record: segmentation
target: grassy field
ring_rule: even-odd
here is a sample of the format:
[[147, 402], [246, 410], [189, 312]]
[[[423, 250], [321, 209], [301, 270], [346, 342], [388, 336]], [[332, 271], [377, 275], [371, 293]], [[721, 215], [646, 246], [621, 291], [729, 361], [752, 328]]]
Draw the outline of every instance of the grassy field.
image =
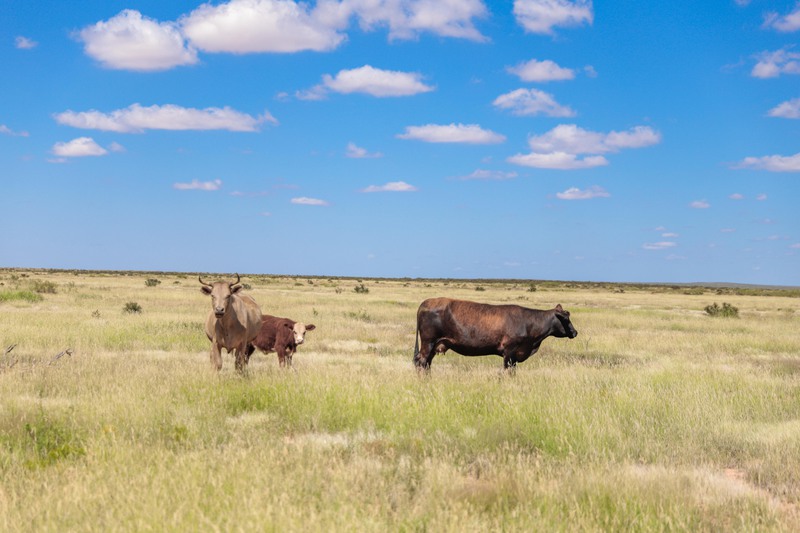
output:
[[[517, 282], [336, 279], [247, 276], [241, 279], [265, 312], [316, 324], [288, 371], [279, 368], [276, 355], [255, 354], [244, 377], [234, 373], [232, 355], [224, 355], [222, 373], [212, 372], [202, 325], [210, 305], [194, 275], [0, 270], [0, 531], [11, 531], [800, 531], [800, 299], [795, 292]], [[416, 307], [432, 295], [549, 309], [559, 302], [571, 313], [577, 339], [547, 339], [538, 354], [507, 375], [499, 357], [466, 358], [450, 352], [435, 358], [430, 375], [418, 375], [412, 364]], [[739, 318], [712, 318], [703, 308], [725, 302], [739, 308]]]

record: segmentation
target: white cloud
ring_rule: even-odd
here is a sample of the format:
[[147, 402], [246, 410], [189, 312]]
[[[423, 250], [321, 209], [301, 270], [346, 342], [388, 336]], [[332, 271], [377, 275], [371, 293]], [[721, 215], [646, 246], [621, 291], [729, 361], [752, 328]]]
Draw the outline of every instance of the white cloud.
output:
[[18, 49], [32, 49], [38, 46], [38, 42], [32, 40], [32, 39], [22, 36], [17, 36], [15, 39], [15, 47]]
[[[573, 125], [560, 125], [542, 135], [531, 137], [528, 142], [533, 153], [527, 154], [518, 154], [508, 159], [511, 163], [539, 168], [572, 170], [608, 165], [607, 159], [599, 154], [619, 151], [623, 149], [640, 148], [656, 144], [661, 140], [660, 134], [649, 127], [639, 126], [621, 132], [613, 131], [608, 133], [592, 132]], [[584, 158], [578, 158], [578, 154], [595, 154]]]
[[792, 249], [800, 249], [800, 243], [795, 243], [789, 246]]
[[420, 126], [407, 126], [405, 132], [396, 136], [401, 139], [416, 140], [433, 143], [455, 143], [478, 144], [496, 144], [504, 142], [506, 138], [502, 135], [489, 130], [486, 130], [475, 124], [468, 125], [452, 123], [448, 125], [441, 125], [431, 124]]
[[177, 25], [171, 22], [162, 23], [143, 16], [138, 11], [127, 9], [107, 21], [102, 21], [78, 31], [78, 37], [84, 44], [85, 53], [99, 62], [107, 68], [140, 71], [156, 71], [169, 69], [181, 65], [190, 65], [198, 62], [196, 51], [191, 47], [186, 45]]
[[460, 180], [506, 180], [515, 178], [519, 175], [515, 172], [506, 172], [495, 170], [486, 170], [478, 169], [467, 175], [456, 178]]
[[327, 206], [330, 204], [324, 200], [306, 197], [297, 197], [291, 199], [291, 203], [299, 205], [320, 206]]
[[0, 124], [0, 134], [11, 136], [29, 137], [29, 133], [26, 131], [15, 131], [10, 128], [4, 124]]
[[362, 28], [369, 30], [377, 26], [388, 26], [390, 39], [415, 39], [420, 32], [430, 32], [440, 36], [466, 39], [481, 42], [489, 40], [475, 28], [473, 19], [486, 17], [488, 12], [482, 0], [344, 0], [342, 5], [358, 17]]
[[499, 108], [509, 110], [514, 114], [520, 116], [528, 116], [545, 115], [553, 117], [570, 117], [576, 114], [570, 107], [559, 105], [551, 94], [535, 89], [518, 89], [502, 95], [494, 100], [493, 105]]
[[368, 65], [349, 70], [341, 70], [334, 76], [324, 74], [322, 85], [311, 89], [308, 93], [320, 95], [320, 91], [329, 90], [343, 94], [362, 93], [377, 97], [393, 97], [410, 96], [422, 93], [433, 91], [434, 87], [426, 85], [421, 81], [422, 77], [420, 73], [394, 71], [378, 69]]
[[745, 198], [744, 195], [743, 195], [739, 193], [734, 193], [730, 195], [729, 194], [729, 198], [733, 200], [742, 200]]
[[315, 51], [329, 51], [335, 49], [346, 39], [346, 35], [338, 32], [337, 27], [345, 25], [347, 21], [346, 12], [327, 2], [320, 2], [321, 6], [309, 11], [308, 4], [285, 0], [232, 0], [215, 6], [210, 3], [204, 4], [179, 20], [184, 34], [195, 47], [208, 52], [250, 53], [263, 52], [290, 53], [308, 50]]
[[660, 241], [662, 242], [651, 243], [647, 243], [643, 244], [642, 248], [646, 250], [663, 250], [673, 248], [677, 246], [677, 243], [670, 241]]
[[763, 52], [756, 56], [758, 61], [751, 71], [751, 76], [764, 79], [777, 77], [783, 74], [800, 74], [800, 53], [791, 52], [786, 48], [770, 52]]
[[661, 139], [660, 134], [649, 127], [643, 126], [637, 126], [627, 131], [603, 133], [585, 130], [575, 125], [560, 125], [540, 136], [536, 136], [529, 139], [529, 144], [534, 151], [543, 152], [564, 152], [574, 154], [588, 153], [595, 154], [614, 152], [627, 148], [641, 148], [659, 143]]
[[75, 157], [98, 156], [106, 155], [108, 152], [96, 143], [92, 138], [86, 137], [80, 137], [67, 142], [58, 142], [52, 147], [51, 152], [55, 155], [62, 157]]
[[782, 16], [775, 12], [770, 12], [765, 15], [764, 28], [772, 28], [780, 32], [788, 33], [796, 31], [800, 29], [800, 1], [795, 5], [794, 10], [786, 15]]
[[214, 191], [219, 190], [223, 184], [222, 180], [218, 179], [210, 181], [201, 182], [194, 178], [190, 183], [182, 183], [178, 182], [173, 184], [173, 188], [179, 190], [191, 190]]
[[86, 112], [67, 111], [53, 116], [58, 123], [82, 129], [94, 129], [124, 133], [140, 133], [148, 129], [159, 130], [224, 130], [246, 132], [258, 131], [260, 125], [266, 122], [276, 124], [277, 122], [267, 111], [261, 117], [254, 117], [227, 107], [199, 109], [170, 105], [144, 107], [137, 103], [124, 109], [116, 110], [108, 114], [93, 110]]
[[513, 67], [508, 67], [507, 71], [518, 76], [521, 80], [529, 82], [543, 82], [567, 80], [575, 79], [575, 72], [571, 69], [561, 67], [551, 60], [540, 61], [533, 59]]
[[527, 32], [542, 34], [554, 34], [553, 28], [557, 26], [562, 27], [579, 26], [585, 23], [591, 25], [593, 21], [593, 9], [591, 0], [515, 0], [513, 10], [518, 23], [524, 27]]
[[379, 152], [371, 153], [366, 149], [358, 146], [354, 143], [350, 141], [347, 146], [345, 157], [358, 159], [369, 158], [378, 158], [383, 157], [383, 154]]
[[800, 119], [800, 98], [796, 98], [782, 103], [769, 111], [768, 115], [772, 117], [795, 119]]
[[747, 169], [764, 170], [772, 172], [800, 172], [800, 152], [792, 156], [781, 156], [777, 155], [758, 157], [747, 157], [732, 168], [739, 169]]
[[582, 190], [574, 187], [567, 189], [566, 191], [557, 193], [556, 197], [562, 200], [586, 200], [596, 198], [603, 198], [612, 196], [606, 190], [599, 186], [595, 186]]
[[760, 201], [764, 201], [768, 198], [767, 194], [761, 193], [756, 198], [756, 200]]
[[381, 186], [373, 185], [369, 186], [360, 191], [366, 193], [383, 192], [414, 192], [419, 190], [414, 186], [402, 181], [398, 181], [396, 182], [389, 182]]
[[539, 153], [534, 153], [527, 154], [517, 154], [508, 158], [507, 161], [514, 164], [537, 168], [563, 170], [570, 170], [585, 169], [608, 165], [608, 160], [602, 156], [591, 156], [580, 159], [577, 155], [563, 152]]
[[679, 237], [679, 234], [672, 232], [666, 232], [661, 235], [664, 238], [675, 238]]
[[697, 209], [706, 209], [710, 208], [711, 205], [705, 200], [699, 200], [697, 201], [693, 201], [688, 205], [692, 208]]

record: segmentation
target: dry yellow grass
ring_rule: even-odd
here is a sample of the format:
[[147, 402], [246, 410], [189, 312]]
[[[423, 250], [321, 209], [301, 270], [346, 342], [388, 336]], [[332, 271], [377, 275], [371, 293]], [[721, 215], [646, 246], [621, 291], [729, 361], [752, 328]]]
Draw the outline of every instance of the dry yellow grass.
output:
[[[7, 531], [237, 531], [484, 531], [488, 530], [793, 531], [800, 527], [800, 298], [683, 293], [679, 290], [629, 288], [622, 294], [603, 287], [542, 286], [530, 293], [527, 283], [362, 280], [369, 293], [355, 293], [356, 280], [244, 277], [263, 311], [317, 324], [296, 356], [293, 371], [279, 370], [276, 356], [256, 354], [245, 377], [237, 376], [227, 354], [221, 374], [211, 372], [202, 324], [210, 304], [193, 275], [0, 271], [1, 291], [29, 291], [34, 280], [53, 282], [56, 291], [38, 301], [0, 300], [0, 354], [13, 343], [17, 346], [0, 360], [0, 530]], [[419, 377], [412, 366], [415, 309], [422, 299], [437, 295], [549, 309], [559, 302], [572, 313], [578, 339], [548, 339], [537, 356], [519, 366], [515, 375], [504, 374], [498, 357], [466, 358], [450, 353], [435, 358], [430, 376]], [[729, 302], [740, 309], [740, 319], [710, 319], [702, 309], [713, 302]], [[128, 301], [141, 305], [140, 315], [122, 312]], [[54, 356], [69, 347], [73, 352], [50, 364]], [[155, 287], [144, 286], [147, 278], [160, 279]]]

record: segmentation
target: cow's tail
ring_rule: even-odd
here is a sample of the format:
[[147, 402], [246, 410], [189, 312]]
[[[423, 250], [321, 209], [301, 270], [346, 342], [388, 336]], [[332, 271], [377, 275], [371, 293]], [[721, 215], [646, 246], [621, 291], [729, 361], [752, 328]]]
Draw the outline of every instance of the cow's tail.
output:
[[419, 319], [417, 322], [415, 333], [415, 342], [414, 355], [412, 360], [415, 366], [419, 366], [419, 340], [420, 336], [419, 327]]

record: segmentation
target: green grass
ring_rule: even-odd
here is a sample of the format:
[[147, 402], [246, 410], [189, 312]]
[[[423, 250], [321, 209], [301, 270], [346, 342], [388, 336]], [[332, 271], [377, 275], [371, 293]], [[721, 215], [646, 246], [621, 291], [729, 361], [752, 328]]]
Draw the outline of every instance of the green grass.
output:
[[[227, 353], [221, 374], [211, 372], [203, 327], [209, 303], [187, 276], [159, 274], [160, 286], [144, 287], [141, 275], [50, 273], [53, 283], [74, 288], [47, 295], [44, 301], [0, 305], [0, 348], [16, 343], [16, 349], [2, 357], [18, 361], [8, 369], [0, 359], [0, 531], [268, 530], [272, 531], [795, 531], [800, 525], [800, 300], [788, 296], [726, 295], [740, 311], [739, 320], [717, 320], [704, 314], [706, 296], [635, 288], [553, 287], [545, 284], [481, 282], [480, 300], [548, 308], [562, 302], [580, 333], [576, 340], [548, 339], [535, 357], [506, 374], [498, 357], [466, 358], [450, 353], [435, 357], [430, 375], [418, 375], [411, 364], [416, 306], [425, 297], [440, 295], [477, 299], [474, 282], [373, 280], [368, 294], [337, 290], [343, 284], [326, 278], [246, 278], [263, 311], [317, 324], [295, 356], [293, 370], [279, 369], [275, 354], [255, 354], [245, 377], [237, 375]], [[131, 315], [120, 311], [126, 301], [139, 301], [145, 312]], [[74, 352], [50, 365], [53, 356], [68, 347]]]

